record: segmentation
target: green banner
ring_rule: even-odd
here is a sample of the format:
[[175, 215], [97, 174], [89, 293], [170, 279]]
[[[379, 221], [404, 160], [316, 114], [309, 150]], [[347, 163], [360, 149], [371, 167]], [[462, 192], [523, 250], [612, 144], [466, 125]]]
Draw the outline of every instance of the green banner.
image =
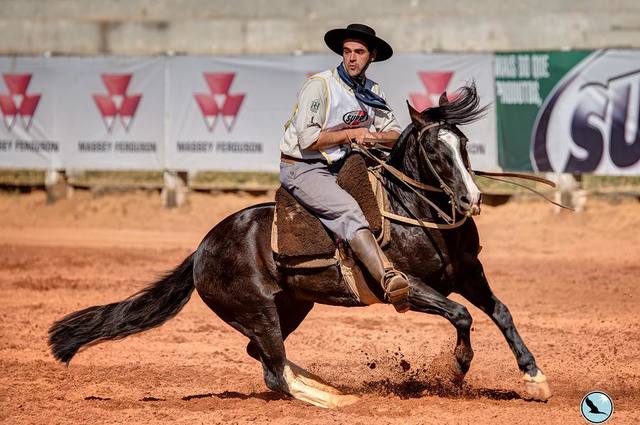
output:
[[530, 158], [532, 135], [537, 116], [546, 99], [561, 78], [592, 52], [588, 51], [572, 51], [568, 52], [523, 52], [497, 53], [495, 57], [496, 101], [499, 164], [504, 170], [527, 171], [535, 171]]

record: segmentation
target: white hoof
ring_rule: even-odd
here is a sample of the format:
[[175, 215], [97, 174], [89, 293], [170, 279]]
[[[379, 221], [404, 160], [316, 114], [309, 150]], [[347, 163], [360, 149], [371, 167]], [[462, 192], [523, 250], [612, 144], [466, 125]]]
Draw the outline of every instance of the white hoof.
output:
[[342, 394], [339, 390], [325, 383], [318, 377], [303, 369], [288, 360], [284, 370], [284, 377], [289, 389], [290, 395], [296, 399], [306, 402], [319, 407], [328, 408], [333, 408], [340, 407], [352, 404], [359, 400], [358, 396]]
[[540, 401], [548, 401], [552, 396], [552, 392], [545, 376], [539, 369], [536, 375], [532, 376], [527, 373], [524, 374], [523, 379], [525, 386], [525, 399]]

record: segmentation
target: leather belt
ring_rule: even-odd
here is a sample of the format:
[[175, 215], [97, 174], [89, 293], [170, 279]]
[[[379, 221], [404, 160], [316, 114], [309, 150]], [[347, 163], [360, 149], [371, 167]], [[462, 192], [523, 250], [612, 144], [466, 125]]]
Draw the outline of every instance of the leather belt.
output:
[[312, 164], [320, 162], [325, 162], [324, 160], [319, 158], [315, 159], [310, 159], [298, 158], [294, 157], [284, 154], [281, 153], [281, 157], [280, 158], [281, 162], [284, 162], [289, 164], [302, 163]]

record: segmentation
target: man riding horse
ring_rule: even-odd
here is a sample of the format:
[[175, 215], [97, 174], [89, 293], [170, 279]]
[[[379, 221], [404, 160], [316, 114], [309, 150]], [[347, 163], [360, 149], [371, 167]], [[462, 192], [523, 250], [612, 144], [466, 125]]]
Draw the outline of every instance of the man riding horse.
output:
[[373, 28], [360, 24], [351, 24], [345, 29], [334, 29], [327, 32], [324, 39], [329, 49], [342, 56], [343, 61], [335, 68], [316, 74], [309, 78], [301, 89], [294, 114], [286, 125], [281, 145], [280, 179], [282, 184], [299, 202], [316, 215], [338, 240], [346, 242], [373, 278], [381, 284], [388, 301], [392, 303], [399, 313], [409, 310], [408, 295], [408, 283], [405, 275], [396, 270], [380, 248], [358, 203], [336, 183], [336, 178], [353, 143], [365, 144], [367, 140], [376, 139], [379, 143], [392, 147], [398, 138], [401, 131], [379, 85], [366, 77], [365, 73], [371, 63], [387, 60], [394, 54], [390, 45], [375, 35]]
[[[399, 311], [409, 304], [412, 311], [443, 316], [455, 327], [457, 339], [446, 368], [437, 368], [455, 385], [461, 385], [474, 356], [470, 338], [473, 321], [467, 307], [446, 297], [457, 293], [488, 315], [501, 330], [522, 372], [526, 397], [546, 402], [552, 395], [545, 376], [518, 333], [509, 309], [492, 291], [479, 258], [480, 238], [472, 216], [480, 211], [480, 192], [473, 180], [466, 146], [468, 139], [458, 127], [479, 120], [485, 112], [474, 84], [461, 87], [453, 101], [443, 95], [438, 105], [419, 112], [409, 106], [411, 121], [394, 144], [398, 129], [377, 85], [363, 76], [368, 63], [390, 57], [392, 50], [367, 27], [352, 25], [347, 29], [327, 32], [328, 45], [343, 55], [344, 62], [337, 68], [312, 77], [301, 94], [299, 108], [288, 127], [283, 144], [282, 179], [285, 187], [316, 212], [336, 237], [348, 242], [372, 275], [380, 281]], [[338, 391], [290, 360], [285, 345], [286, 338], [297, 329], [316, 303], [346, 307], [360, 307], [364, 304], [346, 284], [338, 266], [309, 269], [303, 273], [289, 273], [277, 264], [271, 242], [276, 207], [272, 202], [243, 209], [225, 218], [209, 231], [196, 250], [177, 267], [137, 293], [121, 301], [84, 308], [60, 319], [49, 328], [49, 344], [55, 358], [68, 364], [80, 349], [108, 340], [116, 340], [157, 327], [174, 317], [187, 303], [194, 289], [213, 312], [248, 339], [246, 353], [261, 363], [266, 387], [320, 407], [338, 407], [353, 403], [359, 398]], [[408, 278], [389, 267], [356, 203], [335, 184], [335, 174], [352, 141], [361, 143], [371, 137], [394, 146], [378, 175], [390, 202], [384, 206], [392, 220], [388, 228], [391, 241], [385, 248], [388, 255], [407, 274]], [[417, 190], [420, 186], [434, 188], [429, 199]], [[451, 217], [441, 209], [452, 206]], [[407, 279], [412, 290], [406, 290]]]

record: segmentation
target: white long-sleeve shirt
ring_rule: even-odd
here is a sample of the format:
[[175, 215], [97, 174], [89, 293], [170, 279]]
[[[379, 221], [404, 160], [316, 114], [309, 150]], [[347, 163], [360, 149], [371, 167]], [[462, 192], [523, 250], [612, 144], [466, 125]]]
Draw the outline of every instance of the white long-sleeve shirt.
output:
[[[306, 149], [317, 141], [327, 119], [328, 96], [326, 84], [322, 79], [310, 77], [305, 83], [299, 93], [297, 105], [291, 118], [285, 126], [285, 132], [280, 145], [281, 152], [287, 155], [298, 158], [324, 158], [320, 152]], [[373, 121], [370, 127], [370, 131], [384, 132], [389, 131], [402, 131], [392, 111], [387, 111], [374, 108], [374, 114]], [[340, 87], [352, 96], [355, 96], [352, 90], [340, 79], [335, 68], [331, 73], [332, 78], [338, 81]], [[372, 82], [371, 90], [384, 99], [384, 94], [377, 83]]]

